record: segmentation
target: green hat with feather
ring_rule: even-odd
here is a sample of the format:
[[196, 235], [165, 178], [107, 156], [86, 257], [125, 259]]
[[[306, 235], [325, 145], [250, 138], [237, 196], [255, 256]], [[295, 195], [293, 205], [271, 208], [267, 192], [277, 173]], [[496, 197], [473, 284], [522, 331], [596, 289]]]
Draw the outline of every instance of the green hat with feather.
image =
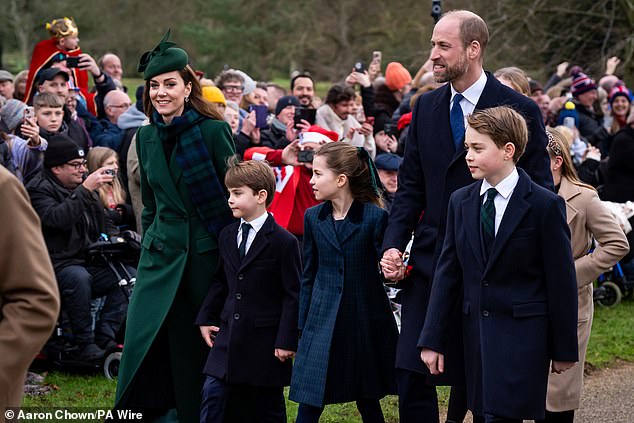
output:
[[144, 80], [148, 80], [155, 76], [168, 72], [175, 71], [179, 71], [185, 68], [188, 63], [188, 56], [184, 49], [179, 48], [173, 41], [168, 41], [172, 30], [168, 30], [158, 45], [153, 50], [145, 52], [140, 59], [137, 71], [143, 73]]

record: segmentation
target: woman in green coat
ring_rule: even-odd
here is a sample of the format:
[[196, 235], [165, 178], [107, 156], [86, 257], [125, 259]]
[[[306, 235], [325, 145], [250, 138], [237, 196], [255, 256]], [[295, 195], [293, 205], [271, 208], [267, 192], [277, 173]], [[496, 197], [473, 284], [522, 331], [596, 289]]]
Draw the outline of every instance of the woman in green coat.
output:
[[116, 408], [144, 411], [144, 420], [195, 422], [199, 420], [200, 394], [203, 378], [201, 373], [209, 351], [193, 322], [205, 296], [218, 259], [217, 234], [232, 219], [223, 183], [227, 158], [235, 153], [230, 129], [215, 108], [203, 100], [199, 83], [188, 63], [187, 53], [167, 40], [169, 32], [155, 49], [143, 55], [139, 68], [145, 80], [144, 106], [152, 124], [139, 129], [136, 136], [144, 210], [142, 214], [143, 238], [136, 287], [129, 306], [125, 340], [117, 390]]

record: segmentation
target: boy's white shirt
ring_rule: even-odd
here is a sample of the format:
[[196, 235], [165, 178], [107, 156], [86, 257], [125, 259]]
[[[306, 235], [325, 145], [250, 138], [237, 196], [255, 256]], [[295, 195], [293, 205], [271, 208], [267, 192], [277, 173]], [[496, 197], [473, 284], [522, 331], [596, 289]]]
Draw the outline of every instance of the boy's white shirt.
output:
[[265, 211], [262, 215], [256, 218], [249, 222], [247, 222], [243, 219], [241, 219], [239, 229], [237, 235], [237, 244], [239, 248], [242, 237], [242, 223], [249, 223], [251, 226], [246, 243], [245, 254], [246, 255], [255, 238], [257, 234], [264, 224], [269, 214]]
[[516, 166], [511, 173], [494, 187], [484, 178], [480, 191], [481, 201], [483, 204], [486, 199], [484, 195], [488, 189], [493, 187], [499, 192], [494, 199], [494, 203], [496, 212], [495, 219], [495, 234], [497, 235], [498, 230], [504, 214], [511, 196], [519, 180], [519, 176]]

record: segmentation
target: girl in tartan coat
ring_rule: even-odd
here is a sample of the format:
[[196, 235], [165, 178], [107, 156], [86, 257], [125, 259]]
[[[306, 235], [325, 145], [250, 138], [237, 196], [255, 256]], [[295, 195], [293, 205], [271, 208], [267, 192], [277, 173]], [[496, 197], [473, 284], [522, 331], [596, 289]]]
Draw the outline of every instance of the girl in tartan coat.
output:
[[315, 152], [311, 183], [316, 199], [325, 202], [306, 211], [304, 237], [304, 271], [301, 284], [299, 326], [301, 334], [291, 382], [290, 399], [299, 403], [297, 423], [318, 422], [325, 404], [355, 401], [364, 422], [384, 422], [379, 400], [386, 395], [395, 392], [395, 352], [398, 333], [378, 268], [382, 239], [388, 214], [381, 208], [377, 185], [379, 181], [376, 169], [366, 150], [343, 143], [328, 143]]

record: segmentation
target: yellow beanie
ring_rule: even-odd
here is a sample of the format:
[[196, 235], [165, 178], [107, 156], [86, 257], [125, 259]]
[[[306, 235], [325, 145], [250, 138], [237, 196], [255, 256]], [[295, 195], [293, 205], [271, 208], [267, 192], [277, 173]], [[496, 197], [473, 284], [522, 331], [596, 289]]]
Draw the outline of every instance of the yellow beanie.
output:
[[220, 103], [226, 106], [226, 100], [221, 90], [214, 86], [206, 86], [202, 88], [202, 94], [204, 99], [212, 103]]

